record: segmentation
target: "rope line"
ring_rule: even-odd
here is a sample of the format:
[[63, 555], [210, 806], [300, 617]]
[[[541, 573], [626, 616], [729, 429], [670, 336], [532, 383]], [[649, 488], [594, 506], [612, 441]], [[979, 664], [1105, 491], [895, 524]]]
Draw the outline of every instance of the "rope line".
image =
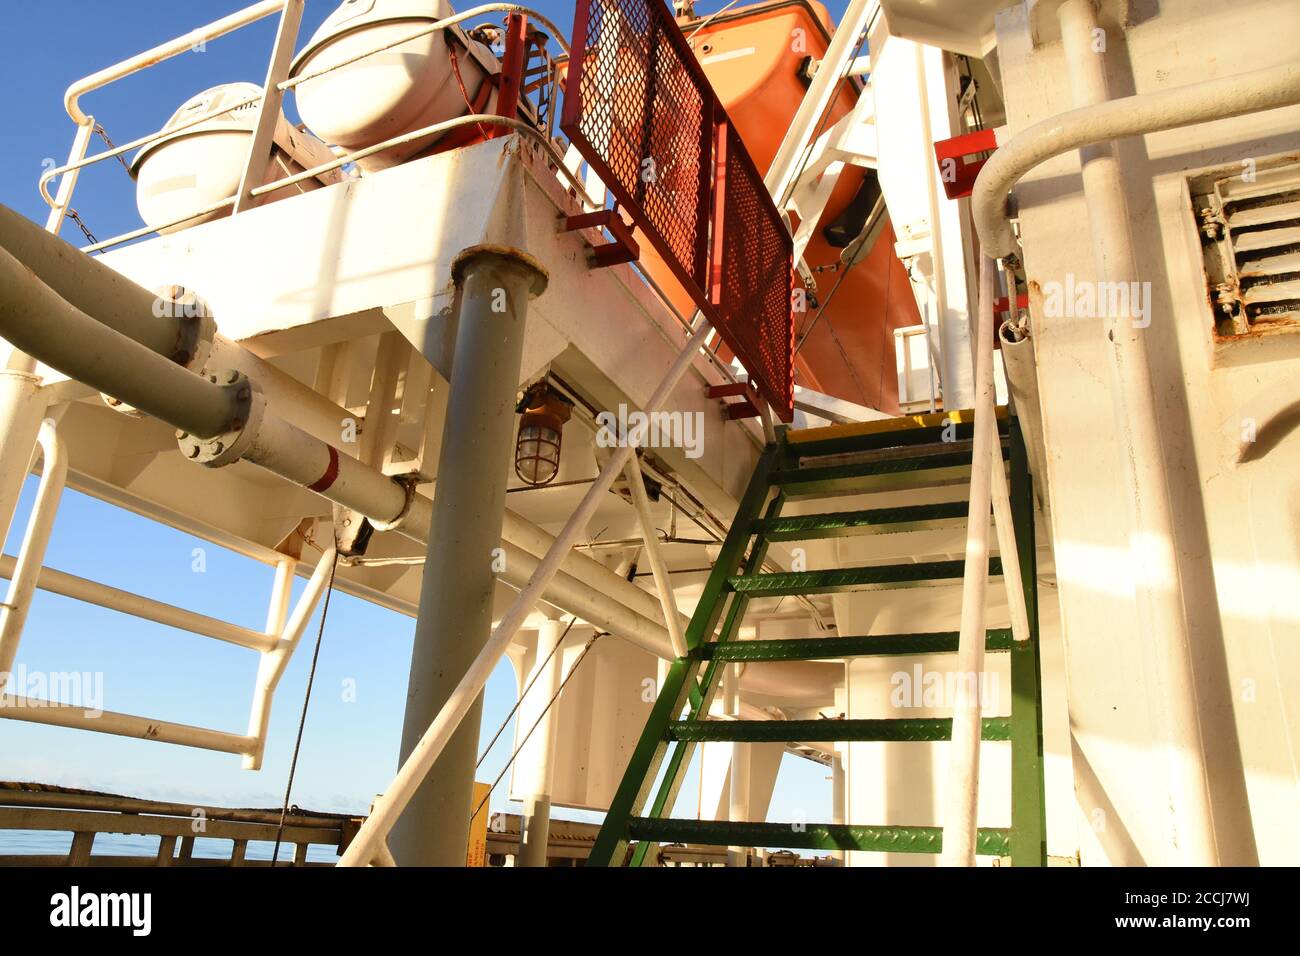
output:
[[333, 559], [311, 663], [290, 767], [270, 866], [274, 868], [278, 863], [278, 856], [290, 802], [290, 798], [304, 732], [309, 703], [311, 698], [333, 587], [339, 556], [336, 549]]
[[586, 644], [578, 658], [540, 714], [508, 759], [502, 770], [495, 779], [482, 800], [475, 808], [469, 817], [471, 822], [475, 819], [489, 801], [493, 793], [536, 728], [562, 693], [569, 680], [574, 676], [593, 645], [599, 637], [605, 636], [608, 632], [596, 632]]
[[511, 709], [480, 756], [475, 766], [475, 770], [479, 769], [489, 753], [521, 705], [523, 700], [541, 675], [543, 669], [562, 645], [569, 632], [576, 622], [576, 618], [572, 618], [561, 636], [545, 659], [535, 670], [534, 675], [520, 694], [515, 704]]

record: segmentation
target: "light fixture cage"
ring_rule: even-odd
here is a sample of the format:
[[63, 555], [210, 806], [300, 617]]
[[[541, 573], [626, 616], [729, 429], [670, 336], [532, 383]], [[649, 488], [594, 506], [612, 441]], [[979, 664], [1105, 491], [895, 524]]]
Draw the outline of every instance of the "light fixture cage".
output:
[[571, 415], [572, 405], [544, 381], [535, 384], [526, 391], [517, 409], [521, 415], [515, 450], [515, 474], [527, 485], [534, 487], [545, 486], [555, 479], [559, 472], [563, 427]]

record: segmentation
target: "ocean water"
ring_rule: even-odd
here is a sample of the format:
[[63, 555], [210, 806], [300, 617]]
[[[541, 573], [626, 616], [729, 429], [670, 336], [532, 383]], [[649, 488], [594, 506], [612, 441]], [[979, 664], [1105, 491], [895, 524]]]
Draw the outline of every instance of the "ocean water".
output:
[[[0, 830], [0, 855], [47, 855], [66, 854], [70, 851], [72, 836], [70, 832], [35, 830]], [[156, 856], [161, 838], [157, 836], [126, 835], [101, 833], [96, 835], [91, 855], [134, 856]], [[232, 840], [198, 837], [194, 841], [193, 858], [229, 860], [232, 846]], [[246, 859], [270, 861], [274, 845], [271, 841], [249, 841], [246, 850]], [[308, 848], [307, 858], [309, 862], [336, 863], [339, 858], [335, 847], [313, 845]], [[294, 850], [293, 845], [281, 844], [279, 861], [291, 863]]]

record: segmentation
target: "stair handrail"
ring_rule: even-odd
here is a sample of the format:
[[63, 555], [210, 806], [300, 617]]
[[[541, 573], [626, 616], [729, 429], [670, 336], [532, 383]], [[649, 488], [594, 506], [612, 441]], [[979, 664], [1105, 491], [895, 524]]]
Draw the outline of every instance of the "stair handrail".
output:
[[993, 368], [995, 260], [986, 255], [980, 257], [977, 328], [971, 344], [975, 386], [974, 437], [957, 672], [963, 679], [956, 682], [943, 831], [941, 863], [950, 866], [975, 866], [977, 823], [985, 640], [985, 609], [989, 567], [989, 513], [993, 512], [1014, 641], [1028, 641], [1031, 634], [1008, 488], [996, 426]]

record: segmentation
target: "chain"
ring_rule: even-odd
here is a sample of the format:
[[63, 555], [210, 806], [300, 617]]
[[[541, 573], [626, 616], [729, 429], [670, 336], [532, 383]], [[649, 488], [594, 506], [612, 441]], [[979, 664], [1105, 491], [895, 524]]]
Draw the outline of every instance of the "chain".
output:
[[[105, 129], [102, 125], [96, 124], [94, 133], [98, 134], [110, 150], [116, 149], [115, 145], [109, 137]], [[127, 172], [131, 173], [130, 165], [123, 154], [118, 154], [116, 158]]]
[[94, 245], [99, 242], [78, 214], [75, 209], [69, 208], [66, 214], [69, 217], [76, 223], [90, 244]]

